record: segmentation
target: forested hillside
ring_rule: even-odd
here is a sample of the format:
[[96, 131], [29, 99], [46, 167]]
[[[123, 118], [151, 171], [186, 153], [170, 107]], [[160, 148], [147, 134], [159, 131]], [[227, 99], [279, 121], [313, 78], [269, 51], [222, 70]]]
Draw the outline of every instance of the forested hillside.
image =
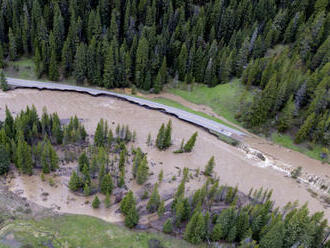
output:
[[[15, 60], [24, 55], [33, 56], [37, 75], [45, 76], [54, 81], [73, 76], [78, 83], [84, 82], [108, 88], [129, 86], [133, 84], [142, 89], [157, 92], [172, 78], [189, 83], [195, 82], [207, 84], [211, 87], [226, 82], [235, 77], [240, 78], [247, 88], [258, 92], [250, 102], [242, 96], [242, 107], [238, 111], [237, 118], [244, 122], [248, 127], [258, 129], [271, 125], [282, 132], [292, 130], [295, 134], [297, 143], [307, 140], [319, 142], [326, 146], [330, 144], [330, 92], [330, 63], [330, 18], [329, 11], [330, 5], [328, 0], [216, 0], [212, 1], [190, 0], [128, 0], [124, 1], [88, 0], [57, 1], [39, 0], [0, 0], [0, 67], [4, 67], [7, 61]], [[281, 49], [270, 50], [281, 43]]]

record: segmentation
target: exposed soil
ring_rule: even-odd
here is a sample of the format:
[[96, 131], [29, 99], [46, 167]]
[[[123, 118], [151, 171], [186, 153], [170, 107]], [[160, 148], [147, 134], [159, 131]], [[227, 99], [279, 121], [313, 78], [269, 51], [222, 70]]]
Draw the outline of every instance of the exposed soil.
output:
[[[193, 170], [199, 168], [203, 170], [205, 165], [213, 154], [216, 162], [215, 172], [220, 178], [220, 183], [233, 186], [238, 185], [240, 191], [248, 194], [249, 188], [274, 188], [273, 198], [279, 206], [283, 206], [289, 201], [297, 200], [302, 203], [309, 202], [310, 211], [324, 211], [326, 218], [330, 219], [330, 210], [325, 208], [318, 199], [314, 198], [307, 192], [305, 184], [299, 184], [293, 179], [283, 176], [283, 172], [271, 168], [268, 162], [276, 162], [273, 157], [284, 163], [291, 163], [295, 167], [300, 166], [309, 170], [316, 175], [330, 175], [330, 168], [295, 152], [287, 152], [287, 156], [283, 155], [285, 150], [276, 146], [266, 146], [272, 156], [263, 161], [247, 154], [241, 149], [230, 146], [220, 141], [214, 136], [199, 128], [157, 111], [146, 109], [130, 103], [107, 97], [94, 97], [76, 93], [27, 90], [20, 89], [6, 93], [0, 93], [0, 120], [4, 118], [4, 109], [6, 104], [13, 112], [17, 113], [28, 105], [34, 104], [39, 112], [46, 106], [49, 112], [57, 112], [62, 120], [74, 115], [84, 120], [84, 124], [89, 135], [92, 135], [100, 118], [107, 119], [110, 125], [114, 130], [118, 123], [127, 124], [137, 132], [137, 140], [134, 146], [140, 146], [144, 152], [148, 153], [150, 170], [154, 173], [147, 182], [153, 184], [156, 180], [159, 172], [162, 168], [164, 172], [164, 180], [160, 187], [160, 191], [163, 196], [173, 192], [181, 178], [178, 175], [181, 168], [187, 167]], [[63, 176], [55, 178], [57, 187], [50, 187], [47, 181], [43, 183], [38, 175], [34, 176], [15, 176], [9, 184], [12, 191], [23, 190], [22, 196], [26, 197], [42, 206], [51, 207], [56, 205], [58, 212], [78, 213], [92, 215], [114, 222], [122, 220], [120, 215], [115, 213], [117, 208], [116, 206], [106, 209], [93, 210], [89, 204], [84, 204], [87, 199], [83, 196], [76, 196], [69, 192], [67, 186], [68, 177]], [[169, 119], [173, 121], [173, 146], [166, 152], [159, 151], [153, 147], [147, 147], [146, 142], [149, 131], [154, 139], [161, 124]], [[197, 130], [199, 134], [194, 151], [188, 154], [174, 154], [171, 152], [179, 148], [182, 137], [186, 140]], [[189, 182], [186, 188], [191, 190], [201, 186], [204, 180], [202, 176]], [[142, 188], [131, 181], [128, 186], [138, 193]], [[48, 200], [44, 200], [43, 192], [49, 193]], [[178, 178], [174, 181], [170, 180], [174, 175]], [[127, 182], [131, 176], [127, 175]], [[76, 166], [75, 164], [64, 166]]]

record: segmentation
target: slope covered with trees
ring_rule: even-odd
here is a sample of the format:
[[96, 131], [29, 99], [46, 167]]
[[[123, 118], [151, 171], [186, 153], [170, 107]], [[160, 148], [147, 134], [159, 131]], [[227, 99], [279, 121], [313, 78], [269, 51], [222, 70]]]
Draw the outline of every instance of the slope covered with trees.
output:
[[[174, 0], [77, 1], [5, 0], [0, 0], [0, 67], [4, 67], [7, 60], [15, 60], [24, 55], [33, 56], [37, 76], [46, 76], [53, 81], [72, 76], [79, 83], [87, 82], [91, 84], [110, 88], [134, 85], [141, 89], [159, 92], [170, 77], [178, 81], [205, 83], [210, 86], [227, 82], [234, 77], [242, 77], [243, 82], [248, 88], [257, 87], [259, 92], [252, 102], [247, 102], [242, 95], [242, 109], [239, 109], [238, 117], [250, 128], [260, 128], [270, 123], [282, 132], [293, 127], [296, 134], [296, 143], [309, 139], [329, 146], [329, 72], [330, 30], [329, 0], [305, 0], [299, 1], [277, 0], [218, 0], [210, 1], [190, 0], [186, 1]], [[272, 56], [268, 51], [278, 44], [284, 44], [285, 50]]]

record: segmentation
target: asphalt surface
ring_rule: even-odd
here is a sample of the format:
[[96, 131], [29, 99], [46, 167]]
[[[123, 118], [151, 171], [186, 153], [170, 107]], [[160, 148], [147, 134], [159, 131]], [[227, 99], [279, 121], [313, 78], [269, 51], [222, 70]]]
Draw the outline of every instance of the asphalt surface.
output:
[[117, 98], [128, 101], [132, 103], [152, 109], [161, 111], [171, 115], [173, 115], [180, 119], [201, 127], [206, 129], [211, 132], [219, 133], [229, 137], [239, 138], [247, 134], [232, 128], [226, 126], [220, 123], [214, 121], [189, 112], [176, 108], [167, 106], [162, 104], [139, 98], [123, 94], [102, 90], [90, 88], [83, 87], [49, 82], [44, 82], [27, 80], [12, 78], [7, 78], [8, 84], [20, 88], [32, 88], [42, 90], [48, 90], [69, 91], [74, 92], [85, 93], [89, 94], [93, 96], [108, 96]]

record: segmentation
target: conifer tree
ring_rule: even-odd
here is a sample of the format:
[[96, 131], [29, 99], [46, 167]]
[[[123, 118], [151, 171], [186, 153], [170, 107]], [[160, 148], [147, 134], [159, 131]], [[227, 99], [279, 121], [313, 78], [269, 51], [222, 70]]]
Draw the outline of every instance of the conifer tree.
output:
[[179, 76], [179, 80], [184, 80], [184, 79], [186, 72], [186, 66], [188, 53], [187, 50], [185, 43], [183, 43], [180, 53], [178, 57], [178, 66]]
[[2, 91], [4, 91], [4, 92], [9, 90], [9, 88], [6, 77], [5, 76], [3, 70], [1, 70], [0, 73], [0, 83]]
[[41, 158], [42, 171], [45, 175], [46, 174], [50, 173], [49, 161], [47, 148], [46, 146], [48, 145], [44, 145], [44, 147], [42, 151]]
[[16, 157], [17, 162], [16, 164], [19, 170], [24, 174], [32, 175], [33, 162], [32, 160], [31, 149], [30, 147], [24, 139], [22, 132], [21, 134], [19, 134], [17, 150], [17, 159]]
[[103, 81], [103, 85], [107, 88], [111, 88], [115, 87], [115, 64], [114, 53], [112, 44], [111, 44], [108, 50], [105, 60], [104, 70]]
[[135, 65], [136, 63], [135, 76], [135, 82], [138, 88], [144, 88], [145, 90], [149, 89], [143, 86], [145, 86], [144, 84], [146, 75], [148, 68], [149, 48], [149, 44], [147, 40], [144, 36], [142, 36], [139, 41], [136, 53], [136, 58]]
[[55, 43], [55, 48], [56, 60], [58, 60], [61, 54], [62, 47], [63, 47], [64, 38], [65, 33], [64, 20], [62, 16], [61, 11], [57, 3], [55, 6], [55, 8], [53, 22], [53, 32]]
[[94, 209], [99, 208], [101, 202], [100, 201], [98, 197], [96, 195], [92, 203], [92, 206]]
[[85, 196], [91, 195], [90, 194], [91, 190], [90, 189], [90, 185], [87, 183], [85, 183], [83, 191]]
[[106, 174], [103, 178], [101, 185], [101, 193], [106, 194], [111, 194], [114, 186], [113, 185], [112, 178], [110, 174]]
[[8, 172], [10, 167], [10, 155], [8, 151], [5, 147], [4, 144], [0, 144], [0, 175], [2, 175]]
[[168, 234], [172, 233], [173, 229], [173, 227], [172, 223], [170, 219], [167, 219], [164, 223], [163, 228], [163, 232]]
[[74, 72], [73, 74], [75, 78], [78, 83], [83, 83], [86, 77], [86, 62], [87, 64], [86, 51], [87, 51], [86, 46], [84, 43], [80, 43], [80, 44], [77, 49], [74, 60]]
[[50, 38], [50, 44], [51, 54], [49, 68], [48, 70], [49, 74], [49, 78], [50, 80], [57, 81], [59, 77], [58, 67], [57, 62], [56, 45], [55, 37], [54, 36], [52, 32], [51, 31]]
[[62, 144], [63, 140], [63, 131], [61, 125], [60, 120], [57, 114], [58, 113], [54, 113], [52, 117], [53, 123], [52, 127], [52, 131], [51, 131], [54, 138], [55, 138], [56, 144]]
[[4, 68], [5, 67], [4, 54], [3, 47], [1, 43], [0, 46], [0, 69]]
[[106, 173], [105, 168], [105, 164], [101, 164], [101, 167], [99, 171], [98, 178], [98, 182], [100, 188], [104, 177]]
[[137, 225], [139, 220], [139, 216], [138, 211], [137, 212], [135, 201], [134, 203], [128, 211], [127, 215], [125, 217], [125, 225], [130, 228], [132, 228]]
[[233, 207], [226, 209], [221, 212], [217, 219], [216, 224], [213, 230], [212, 234], [212, 238], [214, 241], [218, 241], [222, 239], [229, 241], [229, 240], [234, 241], [230, 239], [232, 239], [236, 237], [236, 225], [235, 227], [236, 219], [236, 213]]
[[212, 156], [208, 162], [205, 168], [204, 174], [207, 176], [212, 176], [214, 167], [215, 165], [214, 156]]
[[188, 220], [188, 219], [190, 215], [190, 205], [187, 199], [180, 197], [182, 198], [177, 198], [175, 208], [175, 219], [176, 223], [178, 226], [184, 221]]
[[50, 169], [51, 171], [55, 171], [58, 167], [59, 159], [57, 154], [55, 150], [52, 146], [50, 142], [49, 141], [48, 150], [49, 157], [50, 163]]
[[191, 152], [195, 144], [198, 134], [196, 131], [187, 142], [184, 146], [183, 148], [184, 152]]
[[17, 47], [15, 34], [14, 34], [12, 29], [10, 27], [9, 29], [8, 37], [9, 39], [9, 56], [12, 61], [14, 61], [17, 57]]
[[172, 129], [172, 122], [170, 119], [166, 126], [164, 137], [164, 148], [166, 149], [171, 146], [171, 141], [172, 143], [171, 139]]
[[224, 236], [224, 235], [223, 231], [224, 232], [222, 228], [223, 228], [221, 224], [220, 223], [216, 223], [213, 228], [211, 238], [213, 241], [217, 241], [221, 240]]
[[149, 168], [146, 155], [144, 156], [139, 166], [138, 165], [136, 180], [139, 185], [140, 183], [140, 185], [145, 183], [149, 176]]
[[162, 85], [165, 85], [166, 84], [168, 79], [167, 66], [166, 56], [164, 56], [163, 59], [162, 64], [160, 68], [158, 73], [160, 74], [160, 90], [162, 89]]
[[84, 166], [87, 165], [88, 168], [89, 166], [89, 161], [86, 153], [85, 151], [79, 156], [78, 161], [78, 167], [79, 171], [83, 172], [82, 171]]
[[[71, 73], [73, 70], [74, 65], [73, 63], [74, 59], [74, 55], [72, 45], [73, 47], [73, 41], [72, 41], [70, 36], [68, 36], [64, 43], [62, 50], [61, 61], [62, 61], [61, 63], [62, 69], [63, 67], [64, 76], [68, 77]], [[38, 54], [35, 54], [35, 60], [39, 61], [39, 53], [41, 52], [38, 52]], [[37, 63], [35, 61], [35, 63], [37, 67]], [[38, 51], [37, 49], [36, 52]], [[38, 55], [38, 57], [36, 56]]]
[[315, 122], [315, 113], [311, 113], [307, 118], [304, 123], [299, 130], [296, 135], [295, 141], [296, 143], [300, 143], [311, 133], [309, 133]]
[[59, 75], [57, 63], [56, 58], [56, 53], [54, 49], [53, 51], [52, 49], [51, 54], [49, 69], [49, 79], [55, 81], [57, 81], [59, 79]]
[[134, 178], [136, 178], [137, 171], [143, 158], [143, 156], [142, 152], [140, 148], [137, 148], [133, 161], [133, 166], [132, 173]]
[[161, 75], [159, 71], [158, 73], [155, 80], [154, 87], [153, 86], [154, 91], [153, 92], [157, 94], [159, 94], [162, 88], [161, 81]]
[[124, 168], [120, 170], [120, 173], [118, 182], [117, 184], [119, 188], [120, 186], [120, 188], [124, 186], [125, 184], [125, 170]]
[[35, 47], [35, 51], [33, 61], [34, 59], [35, 68], [35, 72], [37, 77], [40, 78], [43, 72], [44, 68], [42, 62], [42, 60], [40, 51], [39, 47]]
[[165, 209], [165, 203], [163, 199], [160, 203], [159, 208], [158, 206], [157, 213], [160, 218], [161, 217], [164, 215]]
[[10, 111], [6, 105], [6, 111], [4, 125], [4, 130], [7, 137], [13, 139], [15, 135], [15, 132], [14, 119]]
[[120, 204], [120, 208], [121, 212], [125, 215], [125, 225], [130, 228], [134, 227], [138, 223], [139, 219], [139, 216], [136, 207], [136, 202], [132, 191], [129, 191], [122, 200]]
[[295, 108], [293, 100], [293, 96], [291, 96], [283, 110], [278, 121], [278, 131], [283, 132], [287, 130], [288, 128], [292, 126], [292, 124], [294, 113]]
[[156, 141], [156, 145], [158, 149], [162, 150], [164, 147], [165, 130], [165, 128], [164, 123], [163, 125], [162, 123], [161, 127], [158, 132]]
[[84, 165], [81, 172], [82, 172], [82, 179], [84, 183], [86, 183], [90, 184], [91, 180], [90, 176], [90, 172], [89, 168], [87, 164], [84, 164]]
[[119, 164], [118, 166], [120, 170], [121, 168], [121, 170], [125, 168], [126, 154], [126, 149], [122, 149], [124, 150], [121, 150], [119, 160]]
[[99, 123], [98, 122], [97, 126], [94, 136], [94, 144], [99, 147], [105, 146], [104, 145], [105, 140], [104, 137], [105, 137], [104, 130], [104, 123], [102, 118]]
[[153, 191], [147, 204], [146, 209], [151, 213], [153, 213], [157, 211], [159, 207], [161, 202], [160, 197], [158, 190], [158, 184], [155, 184]]
[[186, 228], [184, 235], [184, 239], [194, 244], [198, 244], [202, 242], [204, 239], [206, 234], [205, 225], [205, 221], [203, 216], [201, 212], [197, 212], [197, 210], [193, 215], [191, 219], [187, 225]]
[[179, 201], [183, 199], [184, 198], [185, 188], [185, 182], [186, 181], [182, 180], [178, 187], [176, 192], [174, 196], [174, 199], [172, 203], [172, 207], [171, 205], [172, 210], [175, 210], [176, 209], [176, 205], [178, 202]]
[[261, 238], [260, 243], [260, 248], [272, 248], [283, 247], [283, 241], [285, 233], [285, 227], [282, 221], [279, 221]]
[[106, 208], [109, 208], [111, 203], [110, 200], [110, 194], [108, 193], [106, 193], [106, 198], [105, 196], [104, 204]]
[[133, 205], [134, 205], [135, 200], [133, 194], [132, 190], [131, 192], [130, 190], [125, 196], [120, 203], [120, 208], [121, 212], [125, 215], [127, 215], [128, 211], [131, 207]]
[[72, 191], [76, 191], [80, 189], [81, 185], [81, 181], [79, 177], [75, 171], [73, 171], [70, 178], [69, 185], [69, 189]]

